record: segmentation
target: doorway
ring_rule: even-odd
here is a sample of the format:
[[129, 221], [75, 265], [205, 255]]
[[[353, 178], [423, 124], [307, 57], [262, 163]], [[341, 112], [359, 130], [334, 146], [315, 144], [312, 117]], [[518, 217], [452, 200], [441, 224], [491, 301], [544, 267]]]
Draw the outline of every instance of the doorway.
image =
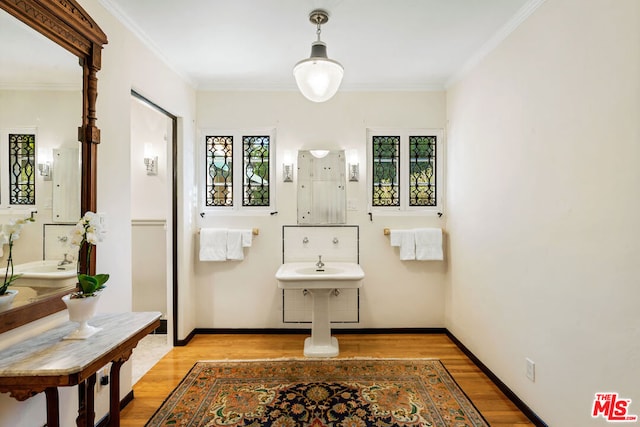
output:
[[131, 194], [132, 270], [132, 311], [157, 311], [162, 313], [161, 326], [155, 333], [158, 337], [149, 337], [154, 344], [146, 347], [161, 357], [172, 347], [175, 328], [174, 293], [177, 268], [176, 264], [175, 225], [175, 160], [177, 141], [177, 118], [140, 94], [131, 91]]

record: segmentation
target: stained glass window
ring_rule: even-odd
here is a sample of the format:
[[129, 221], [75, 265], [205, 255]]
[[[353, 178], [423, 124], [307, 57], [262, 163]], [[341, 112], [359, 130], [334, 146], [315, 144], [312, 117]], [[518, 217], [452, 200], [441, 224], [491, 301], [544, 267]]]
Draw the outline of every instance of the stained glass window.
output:
[[270, 175], [269, 161], [270, 145], [270, 136], [243, 136], [243, 206], [270, 206], [270, 193], [269, 189]]
[[[271, 208], [273, 203], [273, 191], [271, 187], [272, 169], [273, 165], [272, 158], [274, 137], [272, 133], [268, 132], [221, 130], [203, 131], [210, 136], [205, 136], [206, 154], [206, 188], [204, 198], [204, 207], [229, 208], [224, 210], [241, 210], [245, 208]], [[259, 211], [251, 209], [254, 213]]]
[[436, 206], [436, 136], [409, 136], [409, 206]]
[[442, 129], [392, 129], [382, 130], [368, 129], [368, 152], [369, 188], [371, 192], [370, 205], [377, 213], [392, 214], [407, 212], [430, 212], [442, 215], [442, 207], [443, 192], [442, 185], [443, 177], [442, 160], [444, 133]]
[[11, 133], [9, 136], [9, 160], [10, 204], [17, 205], [35, 205], [35, 134], [15, 134]]
[[373, 175], [372, 184], [372, 206], [400, 206], [399, 181], [399, 172], [400, 136], [373, 136], [372, 141], [372, 169]]
[[233, 206], [233, 136], [206, 136], [206, 164], [207, 168], [206, 177], [206, 206]]

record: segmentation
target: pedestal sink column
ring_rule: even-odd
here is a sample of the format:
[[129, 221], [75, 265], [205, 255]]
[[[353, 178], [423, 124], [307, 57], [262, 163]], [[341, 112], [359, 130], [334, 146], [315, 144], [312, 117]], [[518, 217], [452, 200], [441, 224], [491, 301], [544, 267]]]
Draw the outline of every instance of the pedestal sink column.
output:
[[308, 357], [334, 357], [339, 354], [338, 340], [331, 336], [329, 313], [330, 296], [334, 289], [349, 289], [360, 288], [365, 273], [357, 263], [343, 262], [329, 262], [322, 268], [311, 262], [283, 263], [275, 274], [280, 289], [305, 289], [312, 295], [312, 331], [311, 336], [305, 340], [304, 355]]
[[325, 289], [308, 289], [312, 297], [312, 303], [313, 307], [312, 314], [312, 324], [311, 337], [305, 338], [304, 351], [305, 357], [336, 357], [339, 353], [339, 347], [337, 339], [331, 336], [331, 331], [329, 315], [329, 298], [333, 289], [323, 288]]

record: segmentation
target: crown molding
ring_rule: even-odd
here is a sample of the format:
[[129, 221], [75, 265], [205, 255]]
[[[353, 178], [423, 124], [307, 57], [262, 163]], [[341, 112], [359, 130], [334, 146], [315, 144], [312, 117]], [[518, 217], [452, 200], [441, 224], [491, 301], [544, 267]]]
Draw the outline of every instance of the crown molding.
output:
[[101, 5], [112, 15], [116, 18], [116, 20], [131, 32], [139, 39], [142, 44], [146, 47], [165, 65], [193, 88], [197, 90], [197, 85], [190, 77], [179, 70], [162, 54], [160, 50], [150, 37], [123, 12], [121, 8], [109, 0], [98, 0]]

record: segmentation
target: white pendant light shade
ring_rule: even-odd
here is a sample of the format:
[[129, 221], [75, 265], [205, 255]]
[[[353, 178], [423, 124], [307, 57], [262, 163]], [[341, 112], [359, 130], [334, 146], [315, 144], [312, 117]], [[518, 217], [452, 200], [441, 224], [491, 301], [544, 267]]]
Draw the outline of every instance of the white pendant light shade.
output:
[[[321, 42], [314, 42], [312, 49], [312, 56], [297, 63], [293, 70], [297, 85], [301, 93], [308, 99], [314, 102], [323, 102], [333, 97], [339, 88], [344, 74], [344, 70], [341, 64], [326, 57], [326, 45]], [[314, 56], [315, 51], [323, 51], [325, 56]]]
[[320, 26], [328, 21], [328, 12], [319, 9], [311, 12], [309, 16], [310, 21], [317, 26], [317, 40], [312, 45], [310, 58], [300, 61], [294, 66], [293, 73], [298, 87], [301, 93], [308, 99], [314, 102], [323, 102], [333, 97], [339, 88], [344, 74], [344, 69], [340, 63], [328, 58], [326, 44], [320, 40]]

